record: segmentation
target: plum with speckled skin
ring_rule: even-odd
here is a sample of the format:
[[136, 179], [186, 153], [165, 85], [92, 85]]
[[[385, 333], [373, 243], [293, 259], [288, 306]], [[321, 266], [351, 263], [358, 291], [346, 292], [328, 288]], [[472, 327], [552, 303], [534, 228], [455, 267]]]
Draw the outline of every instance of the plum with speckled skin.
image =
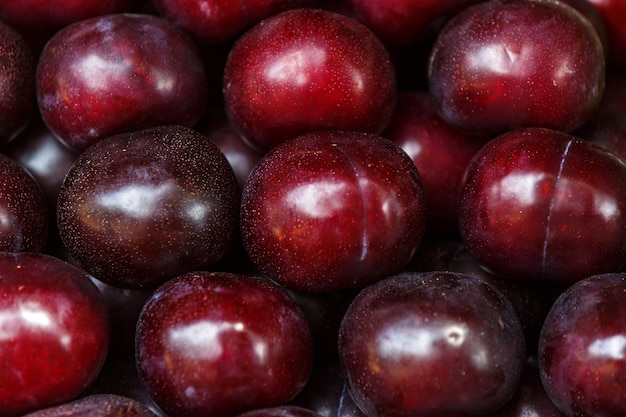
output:
[[204, 63], [191, 39], [179, 28], [167, 20], [144, 14], [112, 14], [79, 21], [63, 28], [50, 39], [40, 56], [36, 76], [37, 97], [42, 118], [59, 139], [75, 151], [82, 151], [95, 142], [112, 135], [160, 125], [173, 124], [192, 126], [198, 122], [206, 107], [209, 88]]
[[395, 72], [388, 53], [378, 38], [365, 26], [352, 18], [333, 12], [316, 9], [296, 9], [280, 13], [260, 22], [238, 39], [231, 50], [224, 71], [224, 93], [225, 107], [233, 125], [249, 143], [258, 148], [268, 150], [289, 139], [312, 130], [349, 130], [380, 133], [390, 121], [397, 94]]
[[560, 411], [566, 416], [589, 417], [601, 416], [612, 417], [622, 416], [626, 407], [626, 359], [623, 354], [626, 337], [626, 305], [623, 298], [626, 293], [626, 273], [608, 273], [588, 277], [574, 284], [564, 291], [554, 304], [546, 319], [539, 341], [539, 367], [541, 379], [548, 395]]
[[35, 114], [36, 109], [35, 78], [35, 59], [31, 50], [24, 37], [4, 22], [0, 21], [0, 146], [8, 143], [14, 139], [24, 130]]
[[143, 404], [133, 399], [113, 394], [93, 394], [72, 401], [33, 412], [22, 417], [155, 417], [155, 414]]
[[17, 161], [3, 154], [0, 154], [0, 219], [0, 251], [17, 252], [40, 252], [44, 250], [48, 241], [49, 227], [48, 206], [42, 189], [33, 176]]
[[425, 204], [420, 177], [411, 159], [400, 147], [387, 139], [376, 135], [358, 132], [324, 131], [305, 134], [286, 142], [270, 151], [253, 170], [243, 190], [241, 210], [241, 232], [243, 244], [257, 268], [271, 278], [291, 289], [314, 292], [326, 292], [356, 290], [403, 268], [411, 259], [421, 241], [425, 226]]
[[226, 273], [190, 272], [169, 281], [157, 289], [146, 303], [139, 317], [136, 340], [137, 364], [141, 378], [156, 404], [172, 417], [231, 417], [255, 409], [279, 406], [287, 403], [303, 388], [311, 372], [313, 361], [313, 348], [311, 335], [302, 311], [281, 287], [264, 278]]
[[194, 130], [180, 126], [162, 126], [107, 138], [93, 145], [79, 156], [62, 184], [58, 200], [58, 223], [60, 235], [70, 254], [94, 277], [108, 284], [130, 288], [155, 287], [168, 279], [187, 271], [207, 268], [222, 257], [236, 237], [240, 191], [233, 171], [223, 153], [203, 135]]
[[32, 253], [10, 253], [2, 252], [0, 256], [0, 325], [2, 331], [0, 341], [0, 415], [8, 417], [16, 416], [76, 398], [95, 380], [103, 364], [108, 351], [109, 335], [109, 324], [107, 310], [101, 295], [84, 271], [51, 256]]
[[453, 125], [466, 130], [499, 133], [521, 127], [543, 127], [565, 131], [573, 131], [589, 119], [598, 105], [604, 90], [605, 64], [603, 44], [592, 24], [573, 8], [560, 2], [516, 0], [491, 0], [471, 6], [454, 16], [440, 32], [432, 50], [428, 73], [430, 91], [437, 109], [443, 119]]
[[567, 133], [541, 128], [528, 128], [511, 131], [495, 138], [477, 153], [467, 170], [460, 194], [459, 207], [459, 226], [463, 240], [471, 254], [486, 268], [496, 274], [515, 279], [544, 279], [569, 285], [589, 275], [619, 270], [626, 260], [626, 163], [606, 150]]

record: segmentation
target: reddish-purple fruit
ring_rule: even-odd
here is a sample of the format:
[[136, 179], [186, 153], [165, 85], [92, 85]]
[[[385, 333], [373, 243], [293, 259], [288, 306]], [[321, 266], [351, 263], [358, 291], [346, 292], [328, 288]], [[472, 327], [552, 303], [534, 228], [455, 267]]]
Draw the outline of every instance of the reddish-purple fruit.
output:
[[48, 241], [49, 223], [48, 209], [44, 194], [41, 187], [30, 173], [17, 161], [3, 154], [0, 154], [0, 251], [15, 252], [40, 252], [44, 250]]
[[208, 83], [203, 61], [196, 47], [188, 36], [171, 22], [147, 14], [111, 14], [81, 21], [67, 26], [53, 36], [41, 53], [36, 76], [37, 96], [42, 117], [51, 130], [70, 148], [79, 151], [108, 136], [160, 125], [175, 124], [192, 126], [199, 120], [205, 109], [208, 93]]
[[251, 26], [263, 19], [288, 9], [303, 7], [311, 7], [317, 4], [318, 0], [242, 0], [238, 1], [226, 0], [153, 0], [152, 2], [159, 13], [178, 24], [200, 42], [205, 43], [224, 43], [233, 40]]
[[498, 409], [511, 399], [519, 385], [526, 356], [522, 328], [512, 305], [502, 294], [489, 284], [466, 275], [447, 272], [403, 273], [380, 281], [362, 290], [352, 303], [343, 320], [339, 336], [339, 353], [352, 398], [367, 417], [431, 417], [450, 416], [465, 417], [485, 415]]
[[109, 339], [109, 324], [106, 307], [98, 290], [83, 271], [56, 258], [47, 255], [30, 253], [6, 253], [0, 253], [0, 351], [0, 414], [4, 417], [16, 416], [76, 398], [97, 376], [107, 355]]
[[24, 37], [2, 21], [0, 23], [0, 146], [10, 142], [23, 131], [31, 120], [37, 108], [35, 89], [35, 60], [28, 44]]
[[429, 69], [429, 86], [435, 105], [443, 119], [453, 125], [466, 130], [496, 133], [523, 127], [542, 127], [571, 132], [588, 120], [598, 105], [604, 89], [605, 66], [602, 42], [592, 24], [573, 8], [560, 2], [531, 0], [491, 0], [469, 7], [452, 18], [440, 33], [432, 51]]
[[482, 0], [422, 0], [418, 1], [410, 0], [344, 0], [354, 15], [377, 34], [384, 42], [394, 45], [409, 45], [429, 39], [437, 33], [446, 20], [467, 7]]
[[279, 406], [288, 403], [304, 386], [312, 370], [313, 352], [311, 334], [301, 310], [281, 287], [264, 278], [224, 273], [192, 272], [170, 280], [158, 289], [146, 303], [139, 318], [136, 343], [138, 368], [142, 379], [156, 404], [172, 417], [231, 417], [254, 409]]
[[94, 394], [71, 401], [67, 403], [36, 411], [28, 414], [22, 417], [155, 417], [155, 415], [151, 410], [141, 403], [135, 400], [118, 395], [108, 394]]
[[59, 29], [74, 22], [102, 15], [127, 11], [138, 1], [134, 0], [3, 0], [0, 4], [0, 19], [5, 22], [21, 30], [36, 32], [43, 31], [51, 31]]
[[462, 237], [468, 249], [484, 267], [497, 274], [516, 279], [545, 279], [569, 285], [592, 274], [617, 271], [626, 262], [626, 166], [622, 160], [606, 150], [574, 136], [562, 132], [540, 128], [513, 130], [494, 139], [479, 151], [468, 168], [460, 196], [459, 209], [459, 225]]
[[237, 235], [240, 191], [232, 169], [222, 152], [203, 135], [194, 130], [180, 126], [161, 126], [107, 138], [93, 145], [79, 156], [63, 182], [58, 199], [58, 225], [60, 235], [69, 252], [81, 266], [97, 279], [111, 285], [132, 288], [154, 288], [168, 279], [185, 272], [208, 268], [224, 255]]
[[412, 161], [402, 149], [387, 139], [371, 134], [355, 132], [326, 131], [305, 134], [286, 142], [266, 155], [251, 173], [243, 191], [241, 211], [241, 230], [243, 243], [255, 265], [266, 275], [289, 288], [302, 291], [325, 292], [360, 289], [375, 281], [400, 270], [409, 262], [421, 242], [425, 225], [425, 204], [419, 175]]
[[303, 407], [292, 405], [279, 405], [281, 406], [271, 407], [253, 410], [244, 413], [238, 416], [240, 417], [323, 417], [315, 411]]
[[390, 121], [396, 98], [396, 83], [395, 72], [388, 53], [381, 42], [366, 26], [347, 16], [325, 10], [304, 8], [282, 12], [259, 23], [239, 38], [231, 50], [224, 71], [224, 97], [226, 110], [236, 129], [255, 147], [268, 149], [298, 135], [314, 130], [338, 129], [380, 133]]
[[598, 11], [601, 17], [606, 34], [608, 49], [608, 60], [609, 64], [617, 69], [622, 69], [626, 68], [626, 59], [623, 52], [626, 47], [626, 3], [621, 0], [588, 0]]
[[410, 156], [418, 170], [424, 190], [427, 210], [426, 234], [435, 239], [443, 239], [458, 235], [457, 216], [457, 203], [459, 190], [464, 173], [472, 158], [489, 138], [480, 136], [470, 135], [451, 126], [441, 119], [437, 113], [428, 94], [420, 91], [400, 91], [395, 111], [389, 125], [382, 135], [397, 144]]
[[567, 289], [556, 301], [547, 317], [541, 334], [539, 348], [539, 363], [541, 378], [548, 395], [559, 409], [568, 417], [612, 417], [623, 416], [626, 409], [626, 359], [623, 352], [626, 347], [626, 304], [623, 299], [626, 292], [626, 274], [613, 273], [597, 275], [585, 278]]
[[39, 118], [33, 121], [18, 137], [2, 150], [3, 153], [16, 160], [31, 173], [41, 187], [51, 214], [55, 214], [58, 193], [64, 178], [77, 157], [77, 153], [62, 144]]

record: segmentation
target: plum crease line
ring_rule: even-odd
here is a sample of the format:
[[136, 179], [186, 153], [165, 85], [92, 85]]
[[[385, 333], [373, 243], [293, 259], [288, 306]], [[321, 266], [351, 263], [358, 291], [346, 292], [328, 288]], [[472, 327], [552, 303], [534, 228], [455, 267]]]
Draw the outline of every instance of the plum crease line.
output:
[[360, 261], [363, 261], [366, 257], [368, 250], [369, 245], [367, 238], [367, 220], [365, 210], [365, 203], [364, 205], [365, 198], [362, 185], [360, 180], [360, 176], [352, 160], [349, 156], [340, 146], [336, 145], [336, 149], [343, 154], [348, 161], [353, 171], [357, 181], [359, 187], [359, 191], [361, 196], [362, 206], [362, 215], [363, 223], [361, 241], [361, 248]]
[[562, 174], [567, 156], [568, 156], [569, 150], [573, 142], [574, 141], [570, 139], [566, 145], [561, 157], [559, 167], [555, 181], [554, 190], [553, 194], [550, 200], [546, 222], [546, 228], [544, 240], [543, 244], [542, 261], [542, 276], [545, 276], [546, 272], [547, 252], [549, 236], [550, 235], [551, 221], [552, 214], [555, 202], [556, 194]]

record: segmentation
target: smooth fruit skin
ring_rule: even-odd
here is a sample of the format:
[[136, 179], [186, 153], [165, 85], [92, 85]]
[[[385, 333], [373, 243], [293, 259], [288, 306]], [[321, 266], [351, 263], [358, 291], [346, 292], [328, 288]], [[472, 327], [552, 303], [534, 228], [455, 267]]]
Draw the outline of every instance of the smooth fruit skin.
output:
[[426, 233], [430, 238], [441, 240], [456, 238], [458, 234], [457, 216], [457, 205], [458, 195], [464, 173], [472, 158], [491, 137], [471, 135], [451, 126], [441, 119], [433, 105], [430, 95], [425, 92], [414, 90], [399, 91], [397, 104], [392, 118], [388, 126], [381, 135], [391, 140], [399, 146], [410, 156], [419, 172], [425, 194], [427, 213]]
[[201, 43], [213, 44], [218, 43], [225, 43], [233, 40], [251, 26], [261, 20], [288, 9], [303, 7], [313, 7], [318, 0], [245, 0], [241, 1], [223, 0], [153, 0], [153, 4], [160, 14], [173, 21], [183, 28]]
[[144, 14], [113, 14], [80, 21], [63, 28], [50, 39], [40, 56], [36, 76], [37, 97], [42, 118], [59, 139], [72, 149], [79, 151], [108, 136], [160, 125], [174, 124], [192, 126], [197, 123], [205, 109], [208, 95], [208, 84], [204, 63], [191, 39], [179, 28], [167, 20]]
[[543, 127], [570, 132], [579, 127], [588, 120], [598, 105], [604, 90], [605, 66], [603, 46], [597, 33], [589, 21], [571, 7], [557, 2], [537, 0], [491, 0], [469, 7], [450, 20], [440, 33], [433, 47], [428, 71], [429, 89], [441, 117], [449, 123], [466, 130], [496, 133], [523, 127]]
[[529, 128], [508, 132], [494, 139], [477, 153], [467, 170], [459, 201], [459, 226], [463, 240], [469, 250], [485, 268], [496, 274], [515, 279], [548, 280], [568, 285], [593, 274], [618, 271], [626, 259], [626, 165], [614, 154], [572, 135], [557, 131], [539, 128]]
[[312, 130], [349, 130], [380, 133], [390, 120], [397, 94], [395, 72], [388, 53], [380, 41], [366, 26], [346, 16], [325, 10], [304, 8], [282, 12], [260, 22], [238, 39], [231, 50], [224, 71], [224, 98], [226, 110], [234, 126], [245, 139], [255, 147], [267, 150], [289, 139]]
[[141, 403], [135, 400], [118, 395], [108, 394], [93, 394], [59, 405], [33, 412], [21, 417], [155, 417], [156, 415]]
[[67, 175], [59, 192], [57, 215], [60, 236], [69, 252], [81, 266], [97, 279], [111, 285], [129, 288], [155, 288], [168, 279], [188, 271], [207, 268], [217, 262], [227, 251], [237, 235], [240, 191], [231, 167], [222, 152], [203, 135], [194, 130], [180, 126], [160, 126], [104, 139], [81, 153]]
[[260, 408], [279, 406], [288, 402], [302, 389], [309, 377], [312, 368], [313, 354], [312, 338], [302, 312], [282, 288], [264, 278], [225, 273], [191, 272], [173, 279], [161, 286], [146, 303], [139, 318], [136, 340], [137, 363], [141, 378], [157, 405], [172, 417], [229, 417]]
[[419, 175], [412, 161], [402, 149], [387, 139], [368, 133], [328, 131], [301, 135], [277, 147], [262, 159], [252, 172], [243, 190], [241, 210], [241, 229], [242, 241], [253, 262], [264, 274], [291, 289], [312, 292], [328, 292], [360, 289], [375, 281], [400, 270], [409, 262], [421, 241], [425, 226], [425, 204]]
[[51, 31], [59, 29], [74, 22], [106, 14], [129, 11], [137, 0], [5, 0], [0, 3], [0, 19], [5, 22], [21, 30], [32, 31]]
[[626, 68], [626, 60], [623, 53], [626, 43], [626, 27], [624, 23], [626, 20], [626, 3], [620, 0], [588, 0], [598, 11], [602, 20], [606, 33], [608, 48], [608, 62], [617, 69], [622, 69]]
[[612, 273], [588, 277], [578, 282], [566, 290], [556, 301], [546, 319], [541, 335], [539, 347], [539, 363], [542, 382], [549, 396], [557, 407], [568, 417], [623, 416], [626, 408], [626, 360], [623, 353], [626, 341], [626, 305], [623, 300], [626, 289], [626, 274]]
[[8, 156], [0, 153], [0, 251], [15, 252], [41, 252], [45, 249], [48, 239], [50, 225], [46, 200], [42, 189], [35, 179], [19, 162]]
[[0, 349], [0, 414], [4, 417], [16, 416], [76, 398], [97, 376], [107, 355], [109, 339], [109, 323], [106, 307], [100, 293], [83, 271], [56, 258], [47, 255], [31, 253], [12, 253], [2, 252], [0, 257]]
[[374, 31], [385, 43], [393, 45], [408, 45], [429, 40], [438, 31], [445, 21], [467, 7], [481, 0], [423, 0], [419, 1], [405, 0], [345, 0], [353, 15]]
[[35, 74], [35, 59], [29, 45], [24, 37], [4, 22], [0, 21], [0, 90], [3, 94], [0, 94], [0, 146], [8, 143], [15, 139], [27, 126], [35, 114], [37, 109], [34, 78]]
[[498, 409], [512, 398], [520, 382], [525, 359], [524, 339], [520, 323], [511, 304], [492, 286], [466, 275], [447, 272], [404, 273], [387, 278], [364, 289], [355, 299], [344, 317], [340, 331], [339, 349], [342, 364], [353, 400], [368, 417], [401, 417], [470, 416], [485, 415]]

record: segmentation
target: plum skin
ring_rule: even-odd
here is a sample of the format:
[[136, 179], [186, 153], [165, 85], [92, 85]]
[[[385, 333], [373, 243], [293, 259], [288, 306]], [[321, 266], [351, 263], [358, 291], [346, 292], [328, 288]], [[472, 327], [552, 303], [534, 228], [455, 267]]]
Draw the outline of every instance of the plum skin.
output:
[[0, 340], [0, 381], [0, 415], [8, 417], [19, 415], [75, 398], [96, 379], [107, 355], [110, 336], [108, 314], [104, 300], [85, 272], [52, 256], [30, 252], [18, 253], [1, 252], [0, 257], [0, 327], [3, 336]]
[[520, 382], [526, 357], [522, 328], [511, 303], [490, 285], [464, 274], [445, 272], [414, 273], [406, 272], [384, 279], [365, 288], [354, 299], [342, 321], [339, 337], [339, 351], [342, 365], [352, 397], [361, 410], [369, 417], [405, 417], [466, 416], [485, 415], [496, 410], [512, 398]]
[[105, 138], [81, 153], [63, 181], [58, 197], [57, 220], [60, 235], [69, 252], [81, 266], [97, 279], [111, 285], [127, 288], [155, 288], [169, 278], [191, 270], [208, 268], [215, 263], [226, 253], [237, 234], [240, 192], [234, 172], [222, 152], [203, 135], [192, 129], [181, 126], [161, 126]]
[[227, 273], [191, 272], [170, 280], [157, 289], [144, 306], [138, 321], [136, 337], [137, 364], [141, 378], [153, 399], [168, 415], [186, 417], [202, 416], [229, 417], [259, 408], [272, 407], [287, 403], [303, 388], [312, 370], [313, 358], [312, 338], [302, 311], [280, 286], [264, 278]]
[[173, 124], [192, 126], [198, 122], [206, 107], [209, 89], [205, 68], [196, 46], [182, 30], [169, 21], [150, 15], [124, 13], [106, 15], [80, 21], [63, 28], [50, 39], [41, 53], [36, 72], [36, 91], [41, 116], [49, 128], [67, 146], [79, 152], [101, 139], [116, 134], [161, 125]]
[[568, 416], [621, 416], [626, 408], [626, 361], [623, 356], [624, 342], [626, 335], [624, 324], [626, 317], [624, 298], [626, 291], [626, 273], [608, 273], [588, 277], [576, 283], [564, 291], [554, 304], [546, 319], [540, 336], [539, 349], [539, 363], [541, 379], [548, 395], [561, 412]]
[[421, 241], [425, 226], [425, 202], [419, 174], [412, 161], [402, 149], [387, 139], [372, 134], [357, 132], [326, 131], [309, 133], [290, 140], [275, 148], [260, 161], [252, 172], [243, 190], [240, 216], [242, 242], [257, 268], [269, 277], [291, 289], [308, 292], [326, 292], [356, 290], [399, 270], [410, 261]]
[[605, 60], [602, 42], [590, 22], [571, 7], [558, 2], [515, 0], [493, 0], [472, 5], [452, 18], [439, 34], [432, 51], [428, 71], [429, 89], [441, 118], [461, 129], [495, 134], [522, 127], [542, 127], [570, 132], [585, 124], [598, 106], [605, 86]]
[[626, 260], [626, 164], [613, 154], [575, 136], [558, 131], [540, 128], [528, 128], [510, 131], [495, 138], [481, 149], [475, 156], [467, 170], [459, 197], [459, 226], [463, 240], [469, 250], [485, 268], [496, 274], [513, 279], [548, 280], [568, 285], [590, 275], [619, 270]]
[[304, 8], [285, 11], [262, 21], [237, 39], [230, 52], [224, 70], [224, 100], [227, 113], [236, 130], [253, 146], [267, 151], [288, 139], [313, 130], [349, 130], [380, 133], [390, 120], [397, 94], [395, 72], [388, 53], [382, 43], [366, 26], [346, 16], [324, 10]]

